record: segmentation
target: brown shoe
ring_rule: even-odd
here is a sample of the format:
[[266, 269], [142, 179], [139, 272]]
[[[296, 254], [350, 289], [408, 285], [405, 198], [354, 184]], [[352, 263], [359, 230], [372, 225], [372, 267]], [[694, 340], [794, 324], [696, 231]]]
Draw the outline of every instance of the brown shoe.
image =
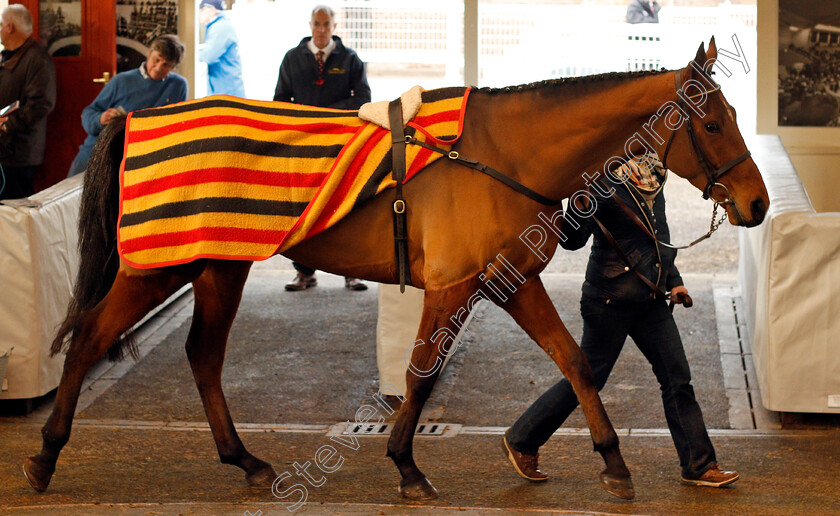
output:
[[718, 464], [713, 464], [708, 471], [696, 479], [687, 479], [682, 476], [682, 483], [687, 485], [711, 487], [719, 488], [729, 485], [737, 481], [740, 477], [738, 473], [734, 471], [727, 471], [721, 470]]
[[533, 455], [528, 455], [520, 453], [512, 448], [508, 443], [506, 434], [501, 443], [501, 447], [509, 460], [519, 475], [524, 478], [532, 482], [544, 482], [549, 477], [538, 469], [538, 460], [539, 454]]
[[300, 291], [317, 286], [317, 279], [314, 274], [308, 275], [298, 272], [294, 280], [285, 285], [285, 291]]
[[367, 285], [359, 279], [355, 278], [345, 277], [345, 288], [355, 291], [363, 291], [368, 289]]

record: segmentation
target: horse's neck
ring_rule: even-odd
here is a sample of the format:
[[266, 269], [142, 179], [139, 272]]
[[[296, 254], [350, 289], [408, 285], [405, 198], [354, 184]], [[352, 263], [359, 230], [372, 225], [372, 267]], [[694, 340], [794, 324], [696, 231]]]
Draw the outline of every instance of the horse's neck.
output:
[[625, 157], [624, 147], [637, 131], [643, 131], [643, 127], [665, 102], [675, 97], [673, 74], [660, 74], [613, 83], [569, 85], [495, 97], [488, 102], [484, 116], [485, 131], [492, 142], [486, 142], [485, 149], [501, 149], [503, 155], [493, 157], [504, 164], [503, 170], [525, 184], [552, 198], [564, 198], [586, 185], [585, 171], [592, 178], [612, 156]]

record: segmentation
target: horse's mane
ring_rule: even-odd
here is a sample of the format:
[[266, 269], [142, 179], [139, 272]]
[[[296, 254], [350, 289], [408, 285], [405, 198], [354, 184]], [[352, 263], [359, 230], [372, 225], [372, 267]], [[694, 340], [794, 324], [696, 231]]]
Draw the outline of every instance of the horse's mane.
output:
[[569, 77], [545, 80], [519, 85], [497, 88], [485, 87], [473, 90], [484, 94], [493, 95], [539, 90], [543, 89], [558, 88], [576, 85], [595, 83], [619, 82], [644, 77], [663, 74], [669, 71], [664, 68], [659, 70], [634, 71], [630, 72], [610, 72], [601, 74], [584, 76]]

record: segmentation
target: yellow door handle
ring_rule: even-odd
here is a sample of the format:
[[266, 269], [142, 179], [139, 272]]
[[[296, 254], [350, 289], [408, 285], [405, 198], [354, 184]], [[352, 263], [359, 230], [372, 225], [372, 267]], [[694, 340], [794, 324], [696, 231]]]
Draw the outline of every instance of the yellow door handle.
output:
[[93, 81], [95, 83], [99, 83], [106, 84], [110, 81], [111, 77], [109, 72], [104, 72], [100, 78], [94, 78]]

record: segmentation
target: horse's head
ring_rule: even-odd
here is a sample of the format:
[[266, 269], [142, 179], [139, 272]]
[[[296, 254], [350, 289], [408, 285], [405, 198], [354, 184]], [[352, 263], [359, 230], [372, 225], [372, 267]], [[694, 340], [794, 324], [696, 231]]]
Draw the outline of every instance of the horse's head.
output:
[[665, 165], [704, 192], [704, 197], [713, 199], [725, 207], [731, 224], [751, 227], [761, 223], [769, 205], [769, 197], [758, 169], [751, 157], [737, 126], [735, 111], [727, 102], [720, 90], [720, 86], [711, 79], [711, 70], [718, 55], [713, 37], [707, 53], [702, 43], [696, 56], [687, 67], [675, 72], [676, 101], [666, 103], [657, 113], [669, 132], [658, 152]]

